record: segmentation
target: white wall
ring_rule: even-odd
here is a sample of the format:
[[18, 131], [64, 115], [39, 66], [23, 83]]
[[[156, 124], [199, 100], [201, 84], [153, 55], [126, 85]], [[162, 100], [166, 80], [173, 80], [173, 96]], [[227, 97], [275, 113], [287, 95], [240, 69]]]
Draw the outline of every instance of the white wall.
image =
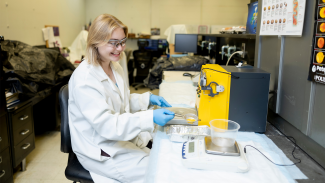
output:
[[[82, 27], [85, 23], [85, 0], [0, 0], [0, 35], [4, 35], [5, 39], [18, 40], [31, 45], [45, 45], [45, 43], [41, 29], [46, 25], [58, 25], [60, 30], [60, 36], [63, 46], [70, 46], [78, 34], [82, 29]], [[5, 6], [7, 2], [9, 6]]]
[[108, 13], [114, 15], [130, 28], [129, 29], [134, 33], [145, 32], [149, 33], [151, 27], [160, 27], [162, 35], [169, 26], [175, 24], [180, 24], [221, 25], [246, 25], [247, 14], [248, 12], [247, 4], [250, 3], [250, 0], [86, 0], [86, 21], [94, 20], [99, 14]]
[[151, 9], [150, 0], [86, 0], [86, 22], [92, 21], [98, 16], [105, 13], [111, 14], [115, 16], [125, 24], [128, 26], [130, 32], [138, 33], [139, 32], [145, 31], [150, 34], [150, 11]]
[[[0, 35], [4, 35], [6, 39], [18, 40], [31, 45], [43, 45], [45, 44], [41, 30], [46, 25], [58, 25], [60, 28], [60, 36], [63, 46], [70, 46], [73, 41], [81, 30], [82, 26], [95, 18], [100, 14], [107, 13], [114, 15], [129, 27], [130, 32], [137, 33], [143, 32], [150, 33], [150, 27], [160, 27], [162, 36], [167, 27], [173, 24], [199, 24], [216, 25], [220, 24], [225, 25], [245, 25], [247, 16], [247, 5], [251, 0], [0, 0]], [[136, 41], [129, 40], [129, 45], [136, 48]]]

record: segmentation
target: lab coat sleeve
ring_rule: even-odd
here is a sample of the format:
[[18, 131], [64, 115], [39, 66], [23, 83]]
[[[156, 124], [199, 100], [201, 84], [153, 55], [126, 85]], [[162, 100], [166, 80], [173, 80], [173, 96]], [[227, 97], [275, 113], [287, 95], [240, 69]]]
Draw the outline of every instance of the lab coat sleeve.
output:
[[151, 93], [149, 92], [145, 92], [147, 93], [139, 94], [135, 94], [137, 93], [130, 94], [130, 102], [129, 100], [130, 105], [130, 109], [131, 113], [133, 113], [139, 111], [143, 111], [148, 110], [148, 108], [150, 104], [150, 97]]
[[105, 95], [101, 89], [101, 83], [93, 82], [91, 83], [89, 82], [85, 84], [76, 85], [73, 91], [73, 97], [77, 106], [82, 113], [84, 117], [91, 125], [99, 135], [109, 140], [124, 141], [128, 141], [134, 139], [141, 132], [150, 132], [154, 129], [153, 118], [153, 111], [151, 110], [134, 113], [125, 113], [121, 114], [119, 113], [115, 113], [113, 106], [108, 105]]

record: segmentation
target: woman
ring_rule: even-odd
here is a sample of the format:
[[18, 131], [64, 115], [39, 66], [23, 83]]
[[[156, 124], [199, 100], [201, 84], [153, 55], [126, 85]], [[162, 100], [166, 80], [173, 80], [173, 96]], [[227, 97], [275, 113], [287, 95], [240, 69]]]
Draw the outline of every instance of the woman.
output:
[[108, 14], [104, 14], [97, 17], [93, 22], [90, 28], [87, 40], [87, 47], [86, 60], [81, 63], [71, 76], [69, 83], [69, 123], [71, 136], [72, 148], [82, 166], [89, 171], [92, 177], [95, 182], [143, 182], [146, 168], [148, 161], [148, 152], [145, 147], [151, 138], [150, 134], [154, 127], [154, 123], [163, 126], [174, 117], [174, 113], [166, 109], [148, 110], [150, 104], [157, 105], [164, 107], [171, 107], [163, 98], [153, 95], [148, 92], [143, 94], [131, 94], [127, 85], [125, 84], [123, 71], [118, 61], [125, 56], [123, 52], [127, 38], [128, 28], [114, 16]]

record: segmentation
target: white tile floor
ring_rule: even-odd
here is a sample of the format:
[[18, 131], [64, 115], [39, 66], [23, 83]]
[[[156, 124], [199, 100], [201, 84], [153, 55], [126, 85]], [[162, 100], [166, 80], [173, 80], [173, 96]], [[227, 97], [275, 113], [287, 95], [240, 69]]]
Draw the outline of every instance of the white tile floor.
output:
[[[26, 171], [23, 172], [19, 171], [14, 173], [14, 183], [71, 183], [72, 181], [68, 180], [65, 176], [64, 172], [67, 164], [68, 158], [68, 154], [62, 153], [60, 150], [60, 145], [61, 137], [59, 131], [52, 131], [44, 134], [35, 136], [35, 148], [27, 157], [26, 162]], [[150, 90], [146, 88], [141, 88], [137, 90], [132, 87], [130, 89], [131, 93], [143, 93]], [[152, 93], [158, 96], [159, 90], [153, 90]]]
[[51, 182], [62, 183], [67, 182], [71, 183], [65, 176], [64, 172], [66, 167], [68, 158], [68, 154], [62, 153], [60, 150], [60, 132], [56, 131], [52, 131], [41, 135], [36, 136], [35, 140], [35, 144], [36, 148], [27, 156], [26, 162], [26, 171], [22, 172], [19, 171], [14, 174], [14, 183], [53, 183]]

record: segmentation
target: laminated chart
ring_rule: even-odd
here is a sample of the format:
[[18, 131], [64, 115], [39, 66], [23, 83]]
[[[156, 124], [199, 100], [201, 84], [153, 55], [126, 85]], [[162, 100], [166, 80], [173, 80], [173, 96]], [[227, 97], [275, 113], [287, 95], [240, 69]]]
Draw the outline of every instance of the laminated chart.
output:
[[299, 21], [297, 19], [298, 15], [298, 0], [293, 0], [293, 25], [297, 26], [297, 22]]
[[[305, 12], [306, 0], [264, 0], [262, 6], [261, 27], [260, 31], [260, 35], [284, 35], [301, 36], [303, 29]], [[325, 14], [325, 8], [324, 11]]]

